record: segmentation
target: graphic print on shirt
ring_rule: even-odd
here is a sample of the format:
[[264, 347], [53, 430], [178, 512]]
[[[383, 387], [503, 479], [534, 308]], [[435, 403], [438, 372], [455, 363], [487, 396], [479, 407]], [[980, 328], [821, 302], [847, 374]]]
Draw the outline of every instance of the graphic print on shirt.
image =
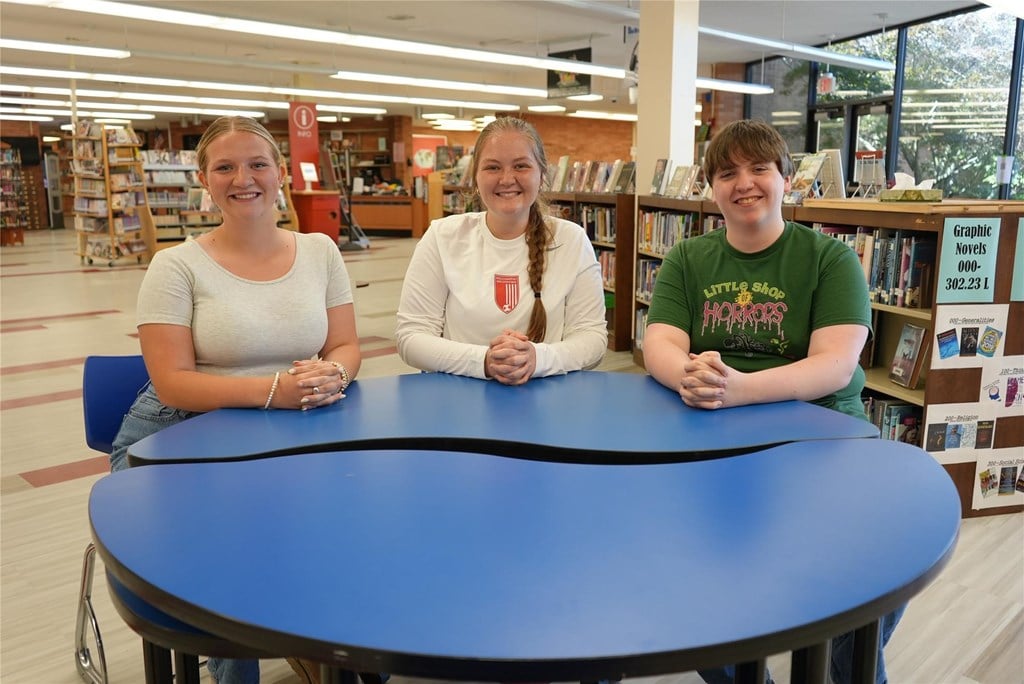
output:
[[703, 292], [705, 298], [702, 316], [702, 334], [716, 334], [722, 337], [724, 349], [750, 357], [755, 353], [766, 353], [784, 356], [790, 341], [786, 338], [784, 322], [787, 306], [784, 291], [765, 282], [756, 282], [751, 285], [745, 281], [727, 281], [707, 286]]
[[519, 302], [520, 294], [519, 275], [506, 275], [494, 274], [494, 300], [500, 311], [506, 314], [510, 313], [515, 309]]

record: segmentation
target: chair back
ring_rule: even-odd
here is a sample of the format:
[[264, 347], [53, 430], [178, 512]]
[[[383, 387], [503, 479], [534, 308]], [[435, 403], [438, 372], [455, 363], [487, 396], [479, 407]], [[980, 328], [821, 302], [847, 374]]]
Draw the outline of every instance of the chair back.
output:
[[86, 442], [90, 448], [109, 454], [113, 450], [112, 443], [120, 428], [123, 419], [139, 392], [150, 379], [141, 355], [123, 356], [88, 356], [85, 361], [83, 375], [83, 402]]

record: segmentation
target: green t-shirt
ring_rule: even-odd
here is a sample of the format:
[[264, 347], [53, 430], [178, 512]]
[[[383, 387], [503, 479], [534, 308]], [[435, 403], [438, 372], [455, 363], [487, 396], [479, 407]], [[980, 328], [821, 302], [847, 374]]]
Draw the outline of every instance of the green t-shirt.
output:
[[[862, 324], [870, 329], [871, 315], [865, 276], [855, 252], [842, 242], [795, 222], [787, 222], [781, 238], [764, 250], [751, 254], [739, 252], [727, 243], [725, 229], [678, 242], [665, 257], [657, 277], [647, 323], [665, 323], [679, 328], [689, 334], [692, 353], [719, 350], [726, 364], [744, 373], [788, 364], [806, 357], [812, 330], [839, 324]], [[814, 402], [857, 417], [865, 417], [860, 394], [864, 384], [864, 372], [859, 366], [847, 387]]]

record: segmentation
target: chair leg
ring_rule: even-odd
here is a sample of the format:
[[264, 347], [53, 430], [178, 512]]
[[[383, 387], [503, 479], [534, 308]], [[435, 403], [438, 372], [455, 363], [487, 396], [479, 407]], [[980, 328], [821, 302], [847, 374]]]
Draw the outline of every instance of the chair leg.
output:
[[174, 654], [174, 674], [175, 684], [199, 684], [200, 680], [200, 676], [199, 661], [197, 656], [175, 651]]
[[174, 678], [171, 662], [172, 658], [169, 650], [143, 639], [143, 654], [145, 678], [146, 684], [173, 684]]
[[[75, 641], [76, 668], [82, 679], [90, 684], [107, 684], [108, 679], [104, 648], [98, 624], [91, 600], [96, 550], [94, 544], [89, 543], [84, 553], [77, 615]], [[91, 632], [96, 647], [95, 660], [89, 648], [87, 629]]]

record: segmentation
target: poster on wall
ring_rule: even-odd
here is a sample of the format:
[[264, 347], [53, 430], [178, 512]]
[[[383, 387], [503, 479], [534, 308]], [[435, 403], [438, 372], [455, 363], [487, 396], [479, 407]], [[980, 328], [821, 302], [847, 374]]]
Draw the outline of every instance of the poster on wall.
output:
[[1009, 304], [980, 305], [938, 306], [935, 315], [930, 368], [934, 370], [980, 367], [988, 360], [1003, 357], [1003, 339], [1007, 329]]
[[[588, 95], [591, 91], [591, 76], [570, 71], [562, 71], [548, 70], [547, 75], [548, 98], [560, 98], [572, 96]], [[548, 57], [558, 59], [590, 63], [592, 58], [592, 51], [590, 47], [579, 49], [549, 53]]]
[[1000, 219], [959, 216], [944, 219], [939, 276], [936, 291], [936, 303], [992, 302], [994, 298], [995, 270], [998, 246]]
[[982, 365], [981, 381], [979, 391], [979, 403], [987, 405], [992, 415], [998, 418], [1024, 415], [1024, 356], [1016, 355], [991, 360]]
[[437, 147], [447, 145], [447, 136], [414, 134], [412, 141], [412, 171], [414, 177], [426, 176], [434, 170]]
[[1018, 448], [994, 449], [978, 459], [972, 499], [972, 509], [977, 510], [981, 509], [1024, 504], [1024, 455], [1019, 447]]
[[991, 451], [993, 443], [995, 427], [995, 418], [994, 407], [986, 402], [985, 403], [933, 404], [926, 407], [924, 442], [924, 449], [933, 455], [939, 463], [961, 463], [979, 460], [979, 456]]

